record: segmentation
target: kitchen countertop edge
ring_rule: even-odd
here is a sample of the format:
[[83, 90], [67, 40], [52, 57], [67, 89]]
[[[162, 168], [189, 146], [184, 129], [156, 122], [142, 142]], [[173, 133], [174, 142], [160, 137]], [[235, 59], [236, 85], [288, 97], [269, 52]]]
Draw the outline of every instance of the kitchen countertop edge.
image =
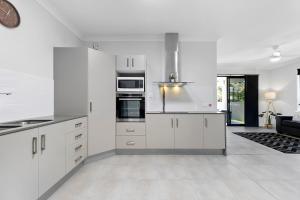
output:
[[51, 116], [35, 118], [29, 119], [32, 120], [52, 120], [54, 121], [50, 121], [37, 124], [22, 126], [23, 127], [13, 128], [9, 129], [0, 131], [0, 136], [6, 135], [19, 132], [22, 131], [38, 128], [45, 126], [72, 120], [81, 118], [86, 117], [88, 116], [86, 115], [75, 115], [73, 116]]

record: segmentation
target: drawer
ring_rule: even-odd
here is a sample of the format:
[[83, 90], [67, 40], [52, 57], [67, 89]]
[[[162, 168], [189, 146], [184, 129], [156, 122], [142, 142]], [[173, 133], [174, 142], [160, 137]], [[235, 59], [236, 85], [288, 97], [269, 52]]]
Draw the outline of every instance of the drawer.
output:
[[116, 143], [117, 149], [142, 149], [146, 148], [146, 140], [145, 136], [117, 136], [116, 139]]
[[85, 159], [87, 155], [87, 150], [86, 145], [85, 145], [82, 143], [78, 143], [68, 146], [67, 153], [67, 174], [70, 171]]
[[75, 131], [69, 132], [67, 134], [67, 141], [69, 144], [73, 144], [77, 142], [85, 139], [86, 137], [87, 139], [87, 129], [85, 128], [81, 129], [79, 129]]
[[117, 123], [116, 127], [116, 131], [117, 135], [145, 135], [145, 123], [138, 123], [128, 122], [123, 122], [121, 123]]
[[64, 132], [69, 132], [85, 128], [87, 128], [87, 118], [85, 117], [86, 118], [81, 118], [72, 120], [59, 123], [60, 124], [63, 126], [64, 130]]
[[86, 149], [87, 145], [87, 140], [85, 139], [82, 140], [77, 142], [73, 144], [68, 145], [68, 156], [74, 156], [84, 149]]

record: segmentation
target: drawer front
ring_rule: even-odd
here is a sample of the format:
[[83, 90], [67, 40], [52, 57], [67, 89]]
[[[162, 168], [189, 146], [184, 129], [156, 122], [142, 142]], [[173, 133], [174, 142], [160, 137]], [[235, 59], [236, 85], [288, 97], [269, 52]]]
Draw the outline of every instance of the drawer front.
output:
[[85, 128], [77, 130], [76, 131], [70, 132], [67, 135], [67, 140], [69, 144], [73, 144], [85, 139], [86, 137], [87, 139], [87, 129]]
[[87, 149], [86, 142], [88, 141], [83, 140], [83, 141], [76, 143], [72, 145], [69, 145], [67, 151], [67, 173], [70, 171], [80, 163], [87, 157]]
[[145, 135], [145, 123], [131, 123], [124, 122], [122, 123], [117, 123], [117, 125], [116, 129], [117, 135], [141, 135], [141, 136]]
[[145, 136], [117, 136], [116, 139], [116, 143], [117, 149], [142, 149], [146, 148], [146, 140]]
[[66, 130], [65, 131], [65, 132], [69, 132], [85, 128], [87, 128], [87, 118], [85, 117], [86, 118], [81, 118], [68, 121], [61, 123], [64, 124]]

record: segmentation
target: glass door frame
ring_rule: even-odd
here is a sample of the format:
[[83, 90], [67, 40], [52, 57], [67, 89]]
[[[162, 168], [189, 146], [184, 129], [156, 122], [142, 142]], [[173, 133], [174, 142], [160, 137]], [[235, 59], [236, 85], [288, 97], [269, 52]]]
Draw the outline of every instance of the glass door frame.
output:
[[[246, 77], [244, 76], [239, 75], [235, 76], [226, 76], [227, 78], [227, 126], [245, 126], [245, 119], [243, 124], [232, 124], [231, 122], [232, 116], [231, 118], [231, 113], [232, 113], [230, 108], [231, 103], [230, 96], [230, 79], [244, 79], [244, 97], [246, 94]], [[245, 103], [244, 104], [244, 108], [243, 106], [244, 112], [244, 120], [246, 116], [245, 109]], [[245, 99], [243, 100], [245, 101]]]
[[[243, 124], [232, 124], [231, 122], [231, 118], [230, 99], [230, 78], [241, 78], [245, 80], [245, 88], [244, 95], [246, 95], [246, 76], [242, 75], [219, 75], [216, 77], [225, 77], [226, 79], [226, 83], [227, 85], [226, 90], [227, 96], [227, 100], [226, 104], [227, 104], [226, 116], [226, 120], [227, 126], [245, 126], [246, 124], [245, 120]], [[246, 98], [243, 100], [245, 101], [244, 106], [244, 118], [246, 118], [245, 108], [246, 102]]]

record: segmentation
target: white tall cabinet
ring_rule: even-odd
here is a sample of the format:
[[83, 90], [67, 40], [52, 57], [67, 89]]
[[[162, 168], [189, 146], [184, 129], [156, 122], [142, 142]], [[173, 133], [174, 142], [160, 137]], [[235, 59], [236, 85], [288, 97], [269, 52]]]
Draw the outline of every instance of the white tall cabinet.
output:
[[55, 115], [88, 115], [88, 155], [94, 155], [115, 149], [115, 64], [115, 56], [109, 55], [102, 52], [87, 48], [62, 48], [58, 47], [54, 49], [54, 72], [55, 94]]

